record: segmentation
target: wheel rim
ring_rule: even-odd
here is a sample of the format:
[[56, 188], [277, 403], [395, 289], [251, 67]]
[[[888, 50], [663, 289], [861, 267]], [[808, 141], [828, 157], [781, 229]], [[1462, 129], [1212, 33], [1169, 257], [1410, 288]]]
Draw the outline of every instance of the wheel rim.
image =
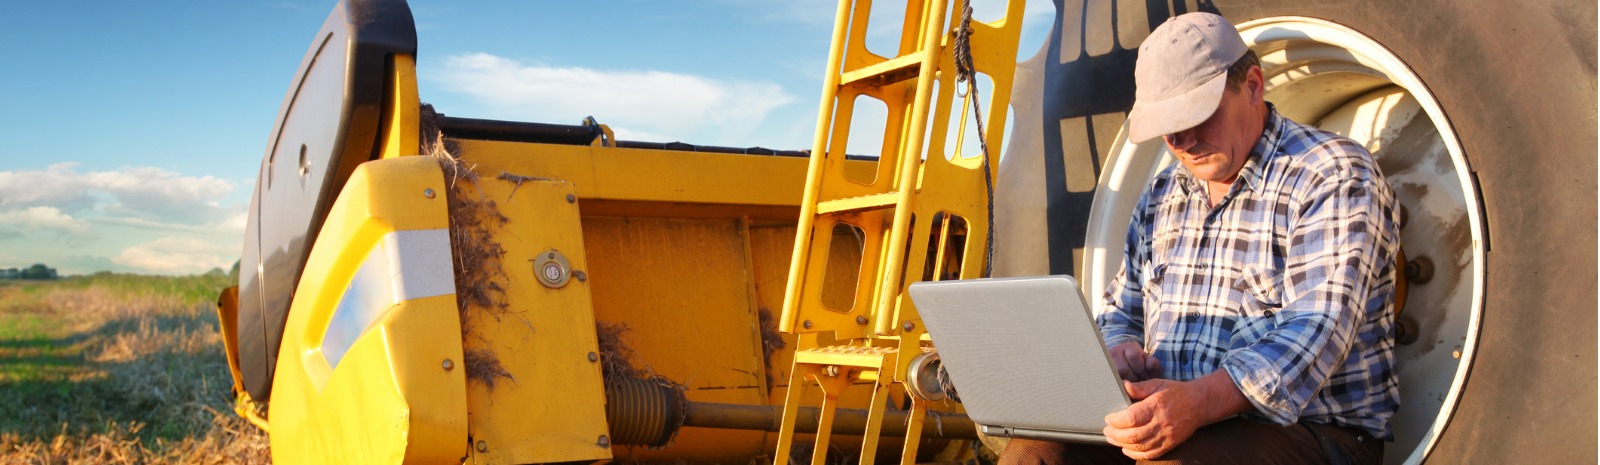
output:
[[[1263, 74], [1267, 81], [1267, 97], [1286, 117], [1344, 135], [1369, 146], [1410, 218], [1401, 236], [1408, 257], [1425, 257], [1434, 263], [1433, 277], [1425, 283], [1412, 282], [1402, 318], [1418, 323], [1420, 337], [1415, 343], [1396, 346], [1395, 354], [1401, 385], [1403, 411], [1391, 421], [1397, 440], [1386, 448], [1386, 462], [1419, 463], [1431, 449], [1454, 410], [1475, 348], [1483, 303], [1484, 226], [1476, 190], [1461, 144], [1441, 107], [1419, 77], [1394, 54], [1367, 36], [1336, 23], [1305, 17], [1275, 17], [1244, 22], [1238, 27], [1246, 43], [1262, 57]], [[1120, 265], [1122, 245], [1133, 206], [1153, 176], [1174, 161], [1158, 139], [1141, 144], [1127, 143], [1125, 124], [1100, 177], [1091, 211], [1084, 259], [1085, 287], [1097, 296]]]

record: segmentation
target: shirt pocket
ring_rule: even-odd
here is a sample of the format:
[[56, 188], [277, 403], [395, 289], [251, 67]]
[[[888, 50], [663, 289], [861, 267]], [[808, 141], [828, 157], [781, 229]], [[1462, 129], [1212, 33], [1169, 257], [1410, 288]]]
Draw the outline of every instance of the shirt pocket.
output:
[[1165, 303], [1164, 297], [1165, 293], [1162, 286], [1168, 265], [1164, 263], [1149, 267], [1141, 283], [1145, 313], [1147, 319]]
[[1281, 274], [1276, 270], [1251, 267], [1245, 270], [1243, 274], [1233, 285], [1239, 312], [1230, 343], [1231, 349], [1247, 346], [1261, 340], [1278, 325], [1279, 313], [1283, 307]]

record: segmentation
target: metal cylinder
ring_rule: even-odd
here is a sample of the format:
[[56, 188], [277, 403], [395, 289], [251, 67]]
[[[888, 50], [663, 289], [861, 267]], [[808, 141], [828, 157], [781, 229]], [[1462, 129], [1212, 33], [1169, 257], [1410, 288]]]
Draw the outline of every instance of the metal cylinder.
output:
[[[748, 405], [688, 402], [684, 426], [712, 428], [756, 430], [778, 432], [782, 422], [782, 406], [770, 405]], [[977, 439], [975, 426], [966, 415], [928, 411], [924, 420], [922, 435], [923, 439]], [[863, 435], [868, 424], [868, 411], [863, 409], [836, 409], [831, 433], [838, 435]], [[893, 437], [905, 437], [909, 413], [904, 410], [886, 410], [879, 435]], [[816, 433], [822, 409], [814, 407], [800, 407], [797, 413], [796, 432], [804, 434]]]
[[684, 408], [686, 401], [681, 391], [663, 379], [607, 378], [605, 385], [607, 399], [606, 414], [612, 445], [637, 445], [659, 447], [669, 444], [684, 421]]
[[[663, 379], [616, 378], [606, 380], [607, 405], [606, 410], [612, 444], [660, 447], [669, 444], [682, 426], [778, 432], [782, 424], [782, 406], [731, 404], [686, 401], [681, 391]], [[924, 419], [921, 436], [925, 439], [977, 439], [976, 427], [966, 415], [940, 412], [928, 412]], [[862, 409], [836, 409], [831, 434], [840, 435], [862, 435], [867, 430], [869, 411]], [[880, 435], [888, 437], [905, 437], [910, 412], [904, 410], [885, 410]], [[815, 407], [802, 407], [797, 411], [796, 433], [808, 434], [816, 432], [822, 409]]]

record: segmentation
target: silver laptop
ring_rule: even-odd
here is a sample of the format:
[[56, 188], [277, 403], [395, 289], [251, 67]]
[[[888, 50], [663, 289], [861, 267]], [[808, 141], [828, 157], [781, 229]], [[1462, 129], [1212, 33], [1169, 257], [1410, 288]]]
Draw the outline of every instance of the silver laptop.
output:
[[1103, 444], [1104, 417], [1130, 405], [1077, 281], [1069, 275], [914, 283], [908, 290], [969, 415], [986, 435]]

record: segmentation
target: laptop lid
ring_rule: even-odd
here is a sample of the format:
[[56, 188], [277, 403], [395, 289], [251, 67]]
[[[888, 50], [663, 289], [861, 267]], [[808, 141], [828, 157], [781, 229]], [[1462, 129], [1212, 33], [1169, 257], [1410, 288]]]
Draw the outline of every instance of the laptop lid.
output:
[[908, 290], [969, 415], [987, 434], [1085, 442], [1103, 442], [1104, 417], [1130, 405], [1077, 281], [1069, 275], [914, 283]]

